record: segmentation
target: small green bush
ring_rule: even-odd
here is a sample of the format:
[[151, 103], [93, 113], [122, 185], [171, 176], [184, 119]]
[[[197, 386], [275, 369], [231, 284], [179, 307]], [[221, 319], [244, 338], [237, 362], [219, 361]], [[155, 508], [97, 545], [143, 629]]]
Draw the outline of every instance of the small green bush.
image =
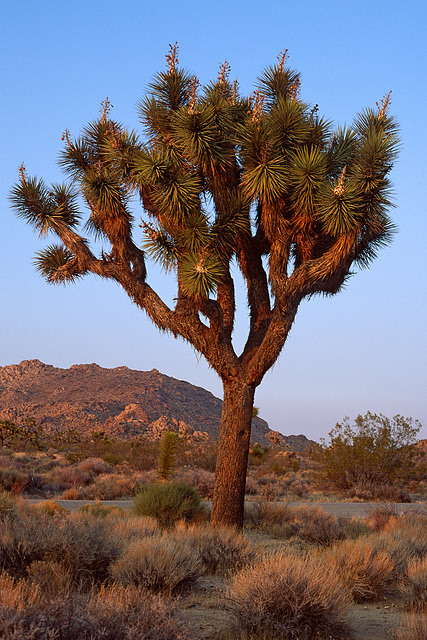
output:
[[173, 526], [177, 521], [182, 520], [188, 521], [202, 519], [204, 512], [200, 495], [195, 488], [184, 483], [174, 482], [159, 484], [155, 483], [144, 486], [134, 498], [134, 512], [138, 515], [154, 517], [162, 527], [167, 528]]

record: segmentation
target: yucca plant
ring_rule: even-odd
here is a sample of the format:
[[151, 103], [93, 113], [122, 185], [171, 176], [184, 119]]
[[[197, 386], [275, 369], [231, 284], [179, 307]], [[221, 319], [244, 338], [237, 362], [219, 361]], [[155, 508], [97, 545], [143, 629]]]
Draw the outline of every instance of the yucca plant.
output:
[[[367, 267], [381, 248], [389, 243], [395, 229], [386, 211], [391, 205], [389, 174], [398, 149], [397, 125], [388, 112], [390, 95], [375, 109], [364, 110], [350, 127], [335, 128], [318, 113], [318, 109], [301, 100], [299, 73], [286, 67], [286, 52], [259, 77], [255, 94], [240, 96], [237, 82], [230, 82], [230, 67], [224, 63], [216, 80], [200, 88], [198, 78], [179, 68], [175, 45], [167, 57], [167, 69], [154, 77], [138, 107], [144, 134], [142, 138], [111, 119], [108, 99], [99, 118], [85, 128], [78, 139], [65, 132], [61, 164], [69, 179], [68, 184], [49, 187], [42, 181], [28, 176], [24, 166], [11, 196], [14, 209], [42, 236], [52, 233], [60, 240], [38, 253], [34, 264], [49, 283], [70, 283], [90, 272], [116, 281], [159, 328], [190, 343], [220, 376], [224, 390], [212, 515], [213, 524], [242, 526], [245, 479], [255, 389], [281, 353], [301, 301], [316, 294], [337, 294], [357, 266]], [[235, 294], [231, 267], [239, 269], [246, 283], [250, 330], [242, 353], [236, 353], [232, 340], [235, 317]], [[148, 283], [147, 259], [157, 260], [177, 284], [173, 307], [166, 305]], [[94, 233], [106, 246], [97, 256], [82, 231]], [[130, 200], [137, 193], [143, 209], [140, 225], [135, 223]], [[86, 203], [88, 214], [84, 228], [79, 196]]]
[[158, 478], [161, 482], [165, 482], [169, 480], [175, 470], [177, 449], [179, 437], [176, 432], [166, 430], [163, 432], [160, 445], [160, 450], [158, 462], [157, 474]]

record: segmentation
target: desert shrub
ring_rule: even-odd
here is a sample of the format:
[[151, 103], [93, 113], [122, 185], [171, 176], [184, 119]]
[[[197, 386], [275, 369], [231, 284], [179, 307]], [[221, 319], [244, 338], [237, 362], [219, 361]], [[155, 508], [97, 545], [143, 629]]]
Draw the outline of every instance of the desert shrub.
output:
[[119, 583], [141, 587], [157, 593], [172, 595], [193, 584], [202, 572], [201, 562], [197, 553], [188, 543], [175, 540], [165, 534], [161, 537], [150, 537], [133, 542], [125, 549], [121, 555], [110, 567], [110, 574], [113, 580]]
[[355, 602], [376, 601], [390, 592], [396, 573], [396, 565], [389, 552], [385, 550], [381, 550], [370, 537], [353, 540], [347, 540], [335, 544], [330, 551], [328, 557], [331, 564], [342, 580], [347, 586]]
[[250, 526], [258, 528], [277, 538], [288, 538], [296, 536], [305, 541], [315, 544], [326, 545], [345, 537], [345, 529], [339, 519], [332, 515], [328, 514], [320, 508], [306, 507], [308, 506], [291, 507], [286, 503], [277, 505], [264, 502], [260, 502], [252, 505], [246, 511], [246, 521]]
[[231, 571], [238, 570], [253, 562], [257, 555], [257, 551], [245, 536], [235, 530], [223, 527], [214, 529], [207, 527], [193, 527], [195, 528], [182, 527], [173, 532], [173, 535], [176, 540], [190, 544], [192, 548], [198, 555], [201, 561], [204, 571], [211, 574], [217, 573], [223, 575]]
[[8, 492], [0, 490], [0, 520], [1, 520], [13, 517], [16, 507], [16, 501]]
[[97, 476], [101, 474], [105, 474], [114, 473], [114, 468], [106, 461], [102, 459], [96, 458], [87, 458], [78, 463], [77, 468], [81, 472], [90, 474], [92, 476]]
[[411, 502], [411, 498], [408, 492], [396, 485], [383, 484], [379, 484], [375, 482], [365, 482], [367, 481], [357, 483], [347, 490], [346, 495], [351, 498], [355, 498], [361, 500], [367, 500], [392, 502], [409, 503]]
[[19, 509], [15, 509], [14, 517], [0, 521], [0, 568], [9, 572], [15, 577], [22, 577], [26, 575], [27, 568], [32, 562], [44, 559], [49, 552], [50, 546], [49, 540], [57, 535], [58, 527], [55, 519], [40, 511], [36, 510], [22, 514]]
[[365, 516], [364, 521], [368, 526], [369, 528], [375, 531], [379, 531], [384, 530], [385, 526], [389, 524], [391, 520], [395, 520], [399, 517], [399, 513], [396, 508], [393, 504], [380, 504], [369, 510], [366, 517]]
[[154, 483], [149, 485], [144, 486], [134, 498], [134, 510], [137, 515], [150, 516], [156, 518], [160, 525], [165, 528], [170, 527], [176, 522], [180, 520], [190, 521], [202, 518], [204, 513], [200, 495], [195, 488], [184, 483], [174, 482], [159, 484]]
[[173, 616], [171, 606], [158, 597], [135, 588], [114, 585], [93, 591], [87, 596], [77, 592], [53, 594], [40, 596], [39, 592], [27, 588], [23, 582], [15, 583], [11, 580], [0, 577], [0, 592], [2, 596], [0, 604], [0, 637], [10, 640], [165, 640], [189, 640], [188, 634], [181, 624]]
[[51, 561], [59, 563], [67, 570], [75, 581], [87, 584], [97, 581], [101, 581], [107, 577], [109, 564], [118, 557], [120, 550], [119, 544], [111, 534], [108, 523], [99, 519], [89, 518], [80, 513], [61, 516], [49, 516], [36, 507], [26, 511], [19, 512], [11, 519], [0, 522], [0, 567], [17, 577], [26, 576], [28, 568], [35, 561]]
[[259, 491], [259, 486], [258, 482], [253, 476], [248, 474], [246, 478], [245, 493], [247, 495], [256, 495]]
[[416, 614], [412, 614], [405, 617], [395, 636], [395, 640], [427, 640], [427, 618]]
[[62, 592], [68, 592], [71, 587], [71, 577], [70, 573], [61, 563], [50, 560], [41, 560], [32, 562], [27, 569], [28, 582], [34, 587], [38, 589], [45, 595], [49, 593], [53, 595]]
[[80, 506], [78, 510], [79, 512], [87, 514], [95, 518], [124, 518], [125, 516], [124, 510], [118, 506], [103, 504], [99, 502], [85, 504]]
[[422, 425], [417, 421], [397, 415], [390, 419], [382, 415], [377, 415], [369, 412], [364, 416], [359, 415], [352, 425], [347, 417], [329, 433], [330, 442], [319, 447], [317, 457], [321, 465], [319, 472], [319, 482], [344, 491], [362, 485], [373, 487], [382, 485], [393, 486], [416, 476], [419, 471], [418, 462], [422, 452], [417, 446], [417, 435]]
[[107, 500], [114, 500], [119, 498], [133, 496], [135, 493], [137, 486], [136, 482], [131, 476], [127, 476], [116, 474], [100, 474], [94, 481], [92, 484], [84, 489], [84, 495], [86, 499]]
[[74, 487], [67, 489], [62, 493], [62, 499], [67, 500], [78, 500], [82, 497], [81, 496], [80, 492]]
[[160, 536], [162, 531], [156, 519], [150, 517], [138, 516], [132, 516], [126, 515], [126, 517], [110, 521], [109, 526], [111, 533], [123, 549], [133, 542], [150, 536]]
[[305, 495], [308, 490], [308, 484], [298, 479], [292, 479], [288, 486], [288, 491], [293, 494], [301, 498]]
[[420, 514], [414, 514], [409, 512], [396, 519], [391, 519], [382, 532], [372, 539], [376, 541], [377, 547], [385, 550], [390, 554], [396, 565], [396, 573], [398, 577], [404, 576], [408, 563], [414, 560], [420, 560], [427, 556], [427, 517]]
[[291, 537], [292, 533], [291, 528], [289, 523], [291, 507], [286, 503], [273, 503], [262, 500], [245, 506], [245, 526], [251, 529], [255, 528], [263, 531], [275, 538], [280, 538], [287, 539]]
[[251, 567], [245, 568], [235, 576], [226, 592], [224, 606], [233, 616], [236, 626], [235, 637], [266, 637], [270, 639], [313, 638], [338, 638], [344, 629], [343, 615], [349, 605], [349, 595], [344, 585], [331, 569], [318, 558], [302, 557], [292, 554], [279, 553], [265, 558]]
[[202, 498], [209, 500], [213, 499], [214, 482], [215, 476], [212, 472], [199, 468], [181, 468], [176, 471], [174, 477], [176, 481], [183, 482], [196, 488]]
[[107, 463], [113, 467], [116, 467], [123, 463], [123, 457], [118, 453], [112, 451], [108, 451], [103, 454], [102, 459]]
[[11, 492], [17, 494], [21, 493], [25, 488], [28, 483], [29, 478], [28, 474], [12, 469], [0, 469], [0, 490]]
[[57, 501], [53, 500], [45, 500], [38, 503], [37, 507], [43, 512], [52, 517], [60, 515], [65, 513], [66, 511]]
[[301, 539], [314, 544], [326, 545], [345, 537], [345, 529], [337, 517], [327, 513], [323, 509], [305, 506], [295, 507], [290, 509], [290, 521], [292, 535], [296, 535]]
[[64, 487], [64, 489], [74, 487], [82, 487], [86, 486], [92, 482], [93, 477], [91, 473], [78, 467], [65, 467], [59, 469], [56, 475], [58, 481], [60, 485]]
[[94, 582], [103, 582], [108, 576], [108, 569], [111, 563], [120, 555], [120, 544], [111, 533], [109, 522], [104, 519], [94, 518], [84, 513], [73, 513], [66, 519], [62, 518], [57, 524], [57, 534], [51, 542], [47, 558], [61, 563], [70, 573], [76, 583], [90, 584]]
[[407, 608], [415, 611], [426, 612], [427, 610], [427, 555], [424, 558], [410, 561], [407, 566], [403, 583], [401, 588], [406, 604]]

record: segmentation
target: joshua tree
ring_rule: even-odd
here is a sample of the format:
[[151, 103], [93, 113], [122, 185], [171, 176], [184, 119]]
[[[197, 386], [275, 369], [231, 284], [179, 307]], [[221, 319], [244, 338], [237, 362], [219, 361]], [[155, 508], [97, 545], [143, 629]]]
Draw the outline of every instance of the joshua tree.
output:
[[[335, 295], [356, 266], [365, 267], [376, 257], [377, 250], [390, 241], [394, 228], [386, 212], [390, 204], [388, 175], [397, 151], [397, 126], [387, 112], [389, 97], [356, 117], [352, 127], [334, 128], [312, 107], [300, 99], [300, 75], [286, 66], [286, 51], [260, 76], [255, 92], [249, 97], [240, 96], [237, 81], [230, 83], [228, 63], [222, 65], [217, 79], [201, 89], [198, 79], [178, 67], [176, 44], [169, 52], [166, 71], [160, 72], [149, 86], [149, 94], [137, 105], [144, 130], [143, 140], [110, 118], [110, 103], [106, 100], [97, 120], [88, 125], [77, 140], [66, 131], [60, 163], [70, 179], [66, 185], [48, 187], [40, 180], [28, 176], [23, 165], [11, 198], [16, 212], [43, 236], [51, 231], [60, 240], [38, 253], [34, 264], [49, 283], [68, 283], [91, 272], [116, 281], [160, 329], [189, 342], [219, 375], [223, 384], [223, 406], [218, 449], [212, 523], [242, 526], [245, 479], [255, 390], [281, 352], [301, 301], [315, 294]], [[246, 284], [250, 323], [247, 341], [240, 355], [235, 352], [232, 341], [235, 316], [234, 268], [240, 270]], [[149, 257], [160, 263], [168, 276], [176, 279], [176, 297], [169, 307], [148, 284], [146, 262]], [[89, 208], [84, 230], [104, 240], [106, 248], [97, 256], [82, 233], [78, 194]], [[136, 193], [141, 200], [143, 215], [136, 234], [130, 201]]]

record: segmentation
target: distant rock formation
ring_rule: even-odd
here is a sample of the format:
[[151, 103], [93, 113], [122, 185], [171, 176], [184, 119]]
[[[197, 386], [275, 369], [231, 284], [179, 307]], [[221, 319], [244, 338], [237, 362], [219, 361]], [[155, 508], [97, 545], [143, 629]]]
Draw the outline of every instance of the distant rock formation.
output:
[[[103, 431], [111, 437], [118, 439], [132, 439], [139, 435], [152, 439], [158, 438], [165, 429], [196, 436], [206, 434], [217, 440], [221, 414], [222, 401], [204, 389], [165, 375], [154, 369], [150, 371], [136, 371], [123, 366], [111, 369], [101, 367], [96, 364], [73, 365], [67, 370], [44, 364], [38, 360], [24, 360], [20, 364], [0, 367], [0, 419], [8, 419], [17, 422], [31, 416], [41, 423], [47, 432], [66, 431], [71, 428], [86, 437], [95, 431]], [[284, 436], [270, 430], [266, 421], [256, 416], [252, 424], [252, 440], [267, 446], [271, 441], [270, 436], [278, 438], [291, 449], [306, 449], [313, 443], [304, 436]]]

